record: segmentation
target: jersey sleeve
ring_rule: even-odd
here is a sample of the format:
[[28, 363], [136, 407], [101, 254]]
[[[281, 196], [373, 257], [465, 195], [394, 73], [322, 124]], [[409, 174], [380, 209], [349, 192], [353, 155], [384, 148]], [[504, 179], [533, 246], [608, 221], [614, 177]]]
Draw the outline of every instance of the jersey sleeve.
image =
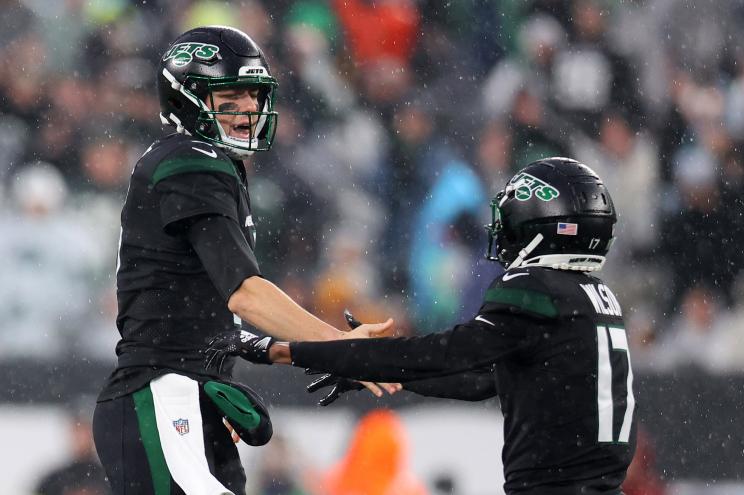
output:
[[187, 233], [189, 241], [199, 257], [209, 276], [222, 297], [226, 302], [245, 279], [254, 276], [261, 276], [257, 260], [238, 223], [234, 220], [225, 216], [217, 215], [199, 216], [190, 226]]
[[445, 398], [467, 401], [480, 401], [497, 396], [496, 380], [490, 367], [482, 370], [474, 370], [441, 377], [417, 380], [405, 382], [404, 389], [417, 394], [430, 397]]
[[293, 364], [350, 378], [372, 381], [403, 382], [440, 377], [488, 367], [498, 360], [534, 345], [535, 336], [541, 334], [532, 328], [526, 328], [519, 318], [509, 315], [502, 315], [487, 323], [479, 319], [480, 315], [471, 321], [444, 332], [407, 338], [359, 339], [324, 342], [299, 342], [289, 345]]
[[170, 233], [180, 221], [198, 216], [214, 214], [225, 216], [238, 222], [239, 181], [235, 167], [230, 161], [209, 157], [192, 149], [179, 151], [173, 153], [156, 167], [151, 178], [151, 185], [156, 193], [160, 194], [160, 219], [164, 229]]

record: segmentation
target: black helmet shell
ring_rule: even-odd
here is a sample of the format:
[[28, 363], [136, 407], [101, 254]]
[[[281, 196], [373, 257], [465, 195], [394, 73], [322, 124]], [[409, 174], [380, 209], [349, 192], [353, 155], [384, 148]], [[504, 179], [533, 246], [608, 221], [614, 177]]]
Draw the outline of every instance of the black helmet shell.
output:
[[[587, 166], [571, 158], [555, 157], [539, 160], [529, 164], [514, 176], [492, 202], [494, 216], [492, 224], [488, 226], [490, 237], [488, 257], [511, 267], [518, 258], [517, 266], [537, 265], [589, 271], [601, 268], [612, 242], [616, 213], [609, 192], [597, 174]], [[496, 247], [496, 258], [490, 253]], [[527, 246], [529, 252], [520, 254]], [[539, 241], [531, 245], [539, 234]]]
[[[275, 133], [277, 114], [273, 109], [276, 84], [262, 50], [248, 35], [234, 28], [223, 26], [206, 26], [196, 28], [183, 33], [170, 45], [161, 58], [158, 68], [157, 84], [163, 124], [175, 125], [178, 132], [183, 132], [200, 137], [226, 149], [241, 157], [252, 152], [269, 149]], [[215, 116], [222, 113], [208, 107], [207, 103], [211, 91], [245, 84], [259, 85], [259, 112], [243, 112], [260, 119], [256, 139], [249, 142], [229, 137], [220, 127]]]

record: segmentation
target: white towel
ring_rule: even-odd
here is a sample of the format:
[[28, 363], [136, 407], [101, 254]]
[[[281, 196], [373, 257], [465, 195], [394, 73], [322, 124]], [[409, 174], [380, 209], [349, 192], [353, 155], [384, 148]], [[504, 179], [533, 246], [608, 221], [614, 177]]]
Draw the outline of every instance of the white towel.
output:
[[235, 495], [219, 482], [209, 470], [205, 453], [202, 420], [199, 399], [199, 384], [188, 377], [176, 374], [168, 374], [153, 380], [150, 384], [161, 445], [167, 465], [173, 479], [187, 495]]

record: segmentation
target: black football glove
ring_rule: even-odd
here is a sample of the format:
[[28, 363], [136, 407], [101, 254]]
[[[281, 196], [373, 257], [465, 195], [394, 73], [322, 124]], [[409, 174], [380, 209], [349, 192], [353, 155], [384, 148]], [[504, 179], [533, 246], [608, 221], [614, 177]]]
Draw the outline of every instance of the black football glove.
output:
[[247, 331], [235, 329], [221, 333], [211, 340], [205, 352], [205, 365], [207, 369], [214, 367], [221, 373], [226, 356], [238, 356], [250, 362], [261, 364], [272, 364], [269, 358], [269, 350], [275, 339], [269, 336], [257, 335]]
[[[338, 377], [331, 374], [324, 374], [309, 384], [306, 388], [308, 393], [312, 393], [323, 388], [331, 386], [333, 387], [328, 394], [318, 401], [318, 405], [323, 406], [327, 406], [336, 400], [340, 395], [349, 391], [357, 391], [366, 388], [360, 382], [351, 379]], [[348, 309], [344, 309], [344, 316], [350, 329], [356, 329], [362, 323], [355, 319]], [[310, 375], [318, 374], [320, 373], [310, 369], [306, 369], [305, 374]]]
[[340, 395], [349, 391], [356, 391], [364, 389], [364, 385], [357, 381], [351, 379], [343, 378], [330, 374], [324, 374], [309, 384], [306, 388], [308, 393], [312, 393], [323, 388], [331, 386], [333, 387], [328, 394], [318, 401], [318, 405], [323, 406], [327, 406], [336, 400]]

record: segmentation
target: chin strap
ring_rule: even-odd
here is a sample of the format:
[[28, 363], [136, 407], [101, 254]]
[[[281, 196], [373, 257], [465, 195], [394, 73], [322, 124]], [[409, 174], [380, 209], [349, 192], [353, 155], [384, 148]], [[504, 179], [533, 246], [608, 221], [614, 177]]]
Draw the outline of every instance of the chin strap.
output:
[[190, 136], [193, 135], [189, 131], [185, 129], [180, 120], [177, 116], [171, 113], [166, 117], [163, 113], [159, 113], [162, 125], [170, 125], [176, 127], [176, 132]]
[[526, 258], [540, 243], [544, 238], [542, 234], [538, 233], [533, 239], [526, 247], [519, 251], [518, 255], [515, 259], [507, 268], [507, 270], [519, 267]]

